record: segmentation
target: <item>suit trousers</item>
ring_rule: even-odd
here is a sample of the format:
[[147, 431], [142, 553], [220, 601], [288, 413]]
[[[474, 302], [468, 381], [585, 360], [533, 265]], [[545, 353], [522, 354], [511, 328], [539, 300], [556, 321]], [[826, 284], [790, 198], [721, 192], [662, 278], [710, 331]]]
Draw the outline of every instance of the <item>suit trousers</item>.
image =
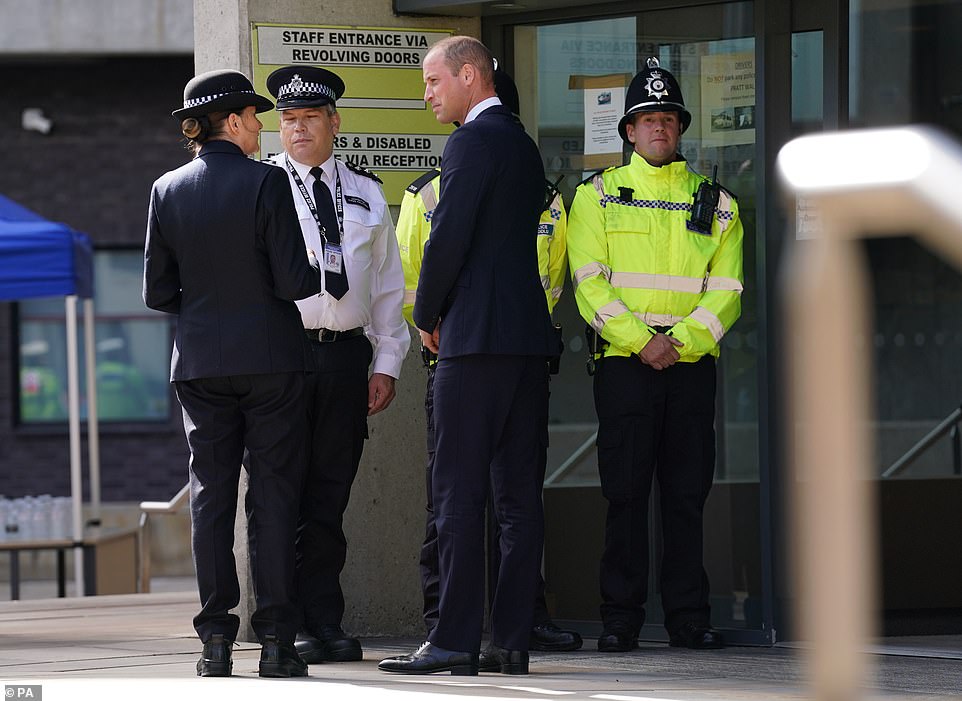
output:
[[304, 404], [304, 373], [279, 373], [273, 374], [228, 376], [175, 382], [176, 393], [182, 406], [186, 437], [190, 450], [190, 505], [192, 521], [192, 550], [202, 608], [193, 623], [200, 639], [206, 642], [212, 634], [223, 634], [227, 640], [235, 640], [240, 620], [229, 611], [239, 604], [239, 588], [233, 550], [234, 529], [239, 475], [246, 446], [248, 453], [249, 490], [248, 499], [253, 516], [258, 552], [252, 555], [256, 608], [250, 622], [259, 639], [272, 634], [282, 641], [293, 641], [300, 621], [294, 599], [294, 541], [297, 505], [300, 499], [306, 465], [306, 419]]
[[546, 360], [543, 356], [478, 355], [444, 358], [438, 363], [434, 380], [434, 422], [436, 446], [432, 493], [438, 539], [440, 590], [439, 619], [428, 641], [450, 650], [477, 652], [480, 648], [484, 602], [484, 513], [489, 491], [501, 530], [499, 544], [501, 563], [491, 611], [491, 641], [497, 646], [514, 650], [528, 650], [544, 534], [540, 453], [547, 444], [548, 381]]
[[714, 419], [716, 384], [715, 358], [707, 355], [694, 363], [679, 363], [658, 372], [635, 357], [606, 357], [600, 361], [594, 379], [594, 394], [599, 423], [597, 446], [602, 493], [608, 502], [604, 548], [600, 567], [601, 615], [606, 626], [620, 622], [637, 631], [644, 623], [648, 593], [649, 553], [648, 511], [653, 475], [658, 475], [663, 548], [660, 584], [666, 629], [673, 634], [688, 620], [704, 626], [710, 622], [709, 583], [703, 564], [703, 508], [712, 483], [715, 461]]
[[346, 560], [347, 542], [343, 529], [343, 518], [358, 469], [367, 432], [368, 370], [373, 354], [371, 343], [364, 334], [333, 342], [310, 342], [316, 370], [307, 377], [307, 410], [309, 438], [309, 462], [297, 528], [296, 555], [297, 598], [302, 610], [306, 631], [311, 632], [323, 625], [341, 625], [345, 604], [339, 578]]
[[[440, 587], [437, 526], [435, 522], [432, 492], [433, 486], [432, 476], [435, 459], [434, 405], [433, 390], [436, 365], [427, 367], [427, 378], [424, 404], [426, 419], [426, 493], [427, 497], [425, 533], [421, 548], [419, 564], [423, 599], [423, 618], [428, 636], [437, 624], [439, 613]], [[489, 499], [486, 523], [488, 551], [487, 569], [488, 575], [488, 604], [492, 606], [500, 565], [500, 552], [497, 545], [500, 538], [500, 531], [493, 513], [493, 505]], [[534, 611], [534, 626], [550, 621], [545, 598], [545, 582], [539, 568]], [[547, 455], [546, 450], [542, 452], [540, 479], [543, 483]]]

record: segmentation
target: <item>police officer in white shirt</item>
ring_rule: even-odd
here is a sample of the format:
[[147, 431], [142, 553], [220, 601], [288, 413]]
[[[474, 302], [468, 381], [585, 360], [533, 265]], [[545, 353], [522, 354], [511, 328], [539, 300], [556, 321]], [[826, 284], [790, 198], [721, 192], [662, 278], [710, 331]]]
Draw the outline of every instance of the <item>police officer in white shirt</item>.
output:
[[268, 90], [277, 99], [283, 152], [270, 159], [288, 173], [306, 247], [316, 252], [324, 275], [324, 291], [297, 303], [306, 332], [311, 341], [316, 368], [308, 382], [311, 439], [309, 468], [300, 509], [297, 542], [297, 597], [303, 613], [303, 629], [295, 646], [306, 663], [362, 660], [360, 641], [345, 634], [340, 626], [345, 606], [339, 578], [347, 553], [342, 521], [367, 435], [367, 417], [386, 409], [396, 395], [394, 385], [411, 340], [401, 313], [404, 290], [403, 274], [393, 225], [379, 179], [374, 174], [333, 158], [333, 144], [341, 123], [335, 102], [344, 92], [344, 82], [335, 74], [322, 68], [300, 65], [276, 69], [267, 79]]

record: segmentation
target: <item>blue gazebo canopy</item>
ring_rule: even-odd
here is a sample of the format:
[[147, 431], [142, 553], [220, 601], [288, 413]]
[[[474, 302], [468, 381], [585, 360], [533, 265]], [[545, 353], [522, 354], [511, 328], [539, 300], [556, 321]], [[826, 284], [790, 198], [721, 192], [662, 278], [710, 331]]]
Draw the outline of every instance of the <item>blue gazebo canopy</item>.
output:
[[91, 243], [88, 236], [75, 231], [65, 224], [49, 221], [0, 194], [0, 300], [15, 300], [37, 297], [75, 295], [86, 298], [93, 297], [93, 259]]

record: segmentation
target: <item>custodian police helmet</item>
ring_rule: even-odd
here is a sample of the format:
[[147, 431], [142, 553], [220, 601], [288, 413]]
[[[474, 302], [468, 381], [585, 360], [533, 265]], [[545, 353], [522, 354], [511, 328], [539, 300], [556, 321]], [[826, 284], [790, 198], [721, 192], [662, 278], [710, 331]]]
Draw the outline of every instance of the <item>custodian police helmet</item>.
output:
[[289, 109], [319, 107], [328, 104], [335, 104], [345, 91], [344, 81], [333, 72], [319, 67], [303, 65], [295, 65], [281, 68], [274, 71], [269, 75], [266, 82], [268, 90], [277, 100], [277, 110], [281, 111]]
[[685, 131], [691, 123], [691, 114], [685, 109], [684, 100], [678, 82], [670, 72], [661, 67], [657, 58], [652, 57], [647, 60], [647, 68], [637, 74], [632, 80], [627, 90], [625, 112], [618, 125], [618, 131], [624, 141], [628, 141], [625, 126], [636, 113], [643, 112], [661, 112], [678, 111], [681, 124], [681, 132]]
[[518, 90], [516, 85], [512, 78], [501, 68], [497, 67], [494, 73], [494, 86], [496, 94], [504, 106], [508, 108], [511, 113], [516, 115], [520, 115], [520, 102]]
[[173, 111], [172, 116], [181, 120], [191, 117], [197, 117], [217, 112], [234, 111], [253, 105], [258, 113], [272, 109], [273, 105], [270, 100], [255, 93], [253, 86], [248, 78], [238, 71], [226, 69], [207, 72], [197, 75], [188, 82], [184, 90], [183, 108]]

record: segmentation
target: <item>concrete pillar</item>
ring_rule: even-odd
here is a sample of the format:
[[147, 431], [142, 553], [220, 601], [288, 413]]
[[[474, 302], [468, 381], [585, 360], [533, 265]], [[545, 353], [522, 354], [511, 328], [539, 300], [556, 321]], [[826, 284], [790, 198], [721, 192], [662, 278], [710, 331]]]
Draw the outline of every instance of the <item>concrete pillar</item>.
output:
[[245, 507], [245, 499], [249, 482], [246, 470], [242, 469], [239, 482], [237, 508], [235, 516], [234, 538], [234, 554], [241, 594], [239, 604], [234, 613], [240, 617], [240, 624], [237, 636], [237, 641], [258, 642], [250, 623], [251, 615], [255, 609], [249, 551], [247, 540], [247, 529]]
[[[420, 364], [419, 345], [413, 343], [396, 386], [398, 394], [389, 409], [369, 420], [369, 434], [345, 519], [345, 531], [348, 541], [348, 556], [341, 580], [346, 602], [343, 624], [347, 631], [359, 636], [384, 636], [417, 635], [422, 633], [420, 580], [418, 571], [419, 549], [424, 530], [425, 470], [425, 421], [423, 403], [426, 372]], [[244, 504], [248, 483], [246, 471], [242, 471], [238, 496], [234, 550], [241, 592], [240, 604], [235, 612], [241, 619], [237, 641], [256, 642], [249, 617], [255, 609]]]
[[[425, 479], [425, 433], [423, 403], [425, 373], [419, 359], [419, 343], [414, 341], [397, 385], [397, 396], [389, 409], [369, 421], [370, 433], [344, 522], [349, 552], [341, 583], [346, 594], [345, 630], [357, 635], [414, 635], [423, 632], [418, 560], [424, 525]], [[314, 0], [194, 0], [195, 65], [197, 72], [230, 67], [252, 75], [251, 23], [264, 22], [347, 26], [451, 29], [456, 34], [480, 35], [480, 19], [460, 17], [395, 17], [390, 0], [335, 0], [327, 3]], [[242, 517], [246, 478], [238, 501], [238, 517], [235, 530], [235, 552], [241, 585], [241, 603], [236, 612], [243, 618], [237, 640], [254, 641], [248, 618], [254, 606], [247, 550], [246, 520]], [[392, 207], [392, 215], [397, 218], [397, 207]]]

